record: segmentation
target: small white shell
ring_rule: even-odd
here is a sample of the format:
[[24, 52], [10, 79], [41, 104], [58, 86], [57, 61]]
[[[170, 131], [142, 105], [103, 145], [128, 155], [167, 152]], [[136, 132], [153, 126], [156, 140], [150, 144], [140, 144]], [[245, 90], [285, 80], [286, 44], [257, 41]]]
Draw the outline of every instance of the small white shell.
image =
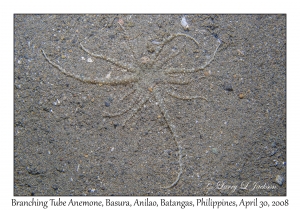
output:
[[181, 22], [181, 24], [184, 29], [185, 30], [189, 30], [189, 26], [186, 20], [185, 16], [183, 16]]
[[105, 78], [109, 79], [111, 76], [111, 72], [109, 72], [105, 77]]
[[154, 40], [153, 39], [152, 44], [156, 45], [160, 45], [162, 43]]

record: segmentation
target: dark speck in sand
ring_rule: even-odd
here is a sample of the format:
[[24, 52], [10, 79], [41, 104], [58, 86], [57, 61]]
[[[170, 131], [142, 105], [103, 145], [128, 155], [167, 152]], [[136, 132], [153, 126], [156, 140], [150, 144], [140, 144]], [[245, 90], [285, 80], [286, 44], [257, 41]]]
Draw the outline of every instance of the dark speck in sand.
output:
[[227, 83], [224, 85], [224, 90], [229, 91], [233, 91], [233, 88], [231, 84]]

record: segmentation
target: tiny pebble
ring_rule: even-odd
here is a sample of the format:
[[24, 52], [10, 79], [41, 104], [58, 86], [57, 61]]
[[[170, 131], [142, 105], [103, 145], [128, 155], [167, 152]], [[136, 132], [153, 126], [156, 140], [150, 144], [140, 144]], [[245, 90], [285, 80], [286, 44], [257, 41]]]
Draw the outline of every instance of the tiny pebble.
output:
[[109, 72], [106, 76], [105, 78], [109, 79], [111, 76], [111, 72]]
[[240, 93], [239, 96], [240, 99], [242, 99], [246, 96], [242, 93]]
[[275, 150], [274, 150], [270, 153], [270, 157], [271, 156], [275, 155], [277, 151]]
[[93, 189], [89, 189], [88, 192], [92, 193], [96, 192], [95, 191], [94, 187]]
[[284, 177], [280, 175], [277, 175], [275, 179], [275, 182], [281, 186], [282, 185], [284, 181]]
[[204, 74], [206, 76], [208, 76], [212, 74], [211, 70], [207, 71], [205, 71]]
[[215, 154], [218, 154], [218, 149], [216, 148], [212, 148], [212, 152]]
[[60, 101], [57, 99], [54, 103], [53, 101], [53, 105], [58, 106], [56, 105], [60, 105]]
[[117, 24], [124, 25], [124, 21], [121, 19], [119, 19], [118, 22], [119, 23]]
[[91, 62], [90, 63], [94, 61], [90, 58], [89, 59], [88, 57], [87, 62]]
[[108, 107], [110, 106], [110, 102], [105, 101], [105, 106]]
[[225, 84], [224, 86], [224, 90], [229, 91], [233, 91], [232, 85], [230, 84]]
[[156, 45], [160, 45], [161, 43], [157, 41], [153, 40], [152, 43], [152, 44]]
[[183, 16], [181, 22], [181, 24], [184, 29], [185, 30], [189, 30], [189, 26], [186, 20], [185, 16]]

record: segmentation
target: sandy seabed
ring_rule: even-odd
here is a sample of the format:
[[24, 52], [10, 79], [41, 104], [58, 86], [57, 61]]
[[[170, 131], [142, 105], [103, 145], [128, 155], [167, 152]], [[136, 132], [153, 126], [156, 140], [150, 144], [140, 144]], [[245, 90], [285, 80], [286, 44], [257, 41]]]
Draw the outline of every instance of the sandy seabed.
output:
[[[14, 19], [14, 185], [14, 196], [47, 195], [195, 195], [286, 195], [286, 15], [208, 15], [198, 14], [185, 16], [189, 30], [181, 25], [182, 15], [22, 15], [15, 14]], [[138, 81], [145, 81], [146, 85], [136, 82], [112, 85], [86, 83], [64, 74], [46, 60], [41, 51], [42, 48], [51, 60], [73, 74], [85, 78], [116, 78], [122, 74], [130, 74], [128, 70], [105, 60], [91, 56], [80, 47], [80, 42], [92, 52], [104, 55], [124, 64], [130, 68], [138, 68], [142, 72]], [[189, 84], [177, 84], [163, 83], [166, 78], [152, 76], [157, 73], [147, 65], [152, 62], [161, 63], [161, 69], [187, 69], [198, 68], [211, 58], [218, 42], [222, 43], [218, 49], [212, 62], [201, 71], [173, 75], [181, 81], [189, 80]], [[182, 148], [182, 173], [176, 185], [168, 189], [161, 188], [174, 182], [180, 170], [178, 143]], [[165, 118], [154, 93], [161, 83], [162, 101], [169, 118]], [[168, 90], [176, 91], [180, 96], [196, 95], [205, 97], [207, 101], [200, 98], [184, 100], [170, 96]], [[161, 46], [172, 34], [186, 34], [198, 41], [198, 47], [192, 39], [181, 36]], [[115, 117], [104, 117], [105, 113], [114, 113], [127, 108], [131, 110]], [[130, 118], [131, 114], [147, 94], [149, 100]], [[170, 125], [174, 126], [174, 131], [170, 131]], [[174, 132], [178, 135], [176, 144]], [[122, 126], [126, 118], [130, 119]], [[136, 89], [136, 93], [128, 94]]]

